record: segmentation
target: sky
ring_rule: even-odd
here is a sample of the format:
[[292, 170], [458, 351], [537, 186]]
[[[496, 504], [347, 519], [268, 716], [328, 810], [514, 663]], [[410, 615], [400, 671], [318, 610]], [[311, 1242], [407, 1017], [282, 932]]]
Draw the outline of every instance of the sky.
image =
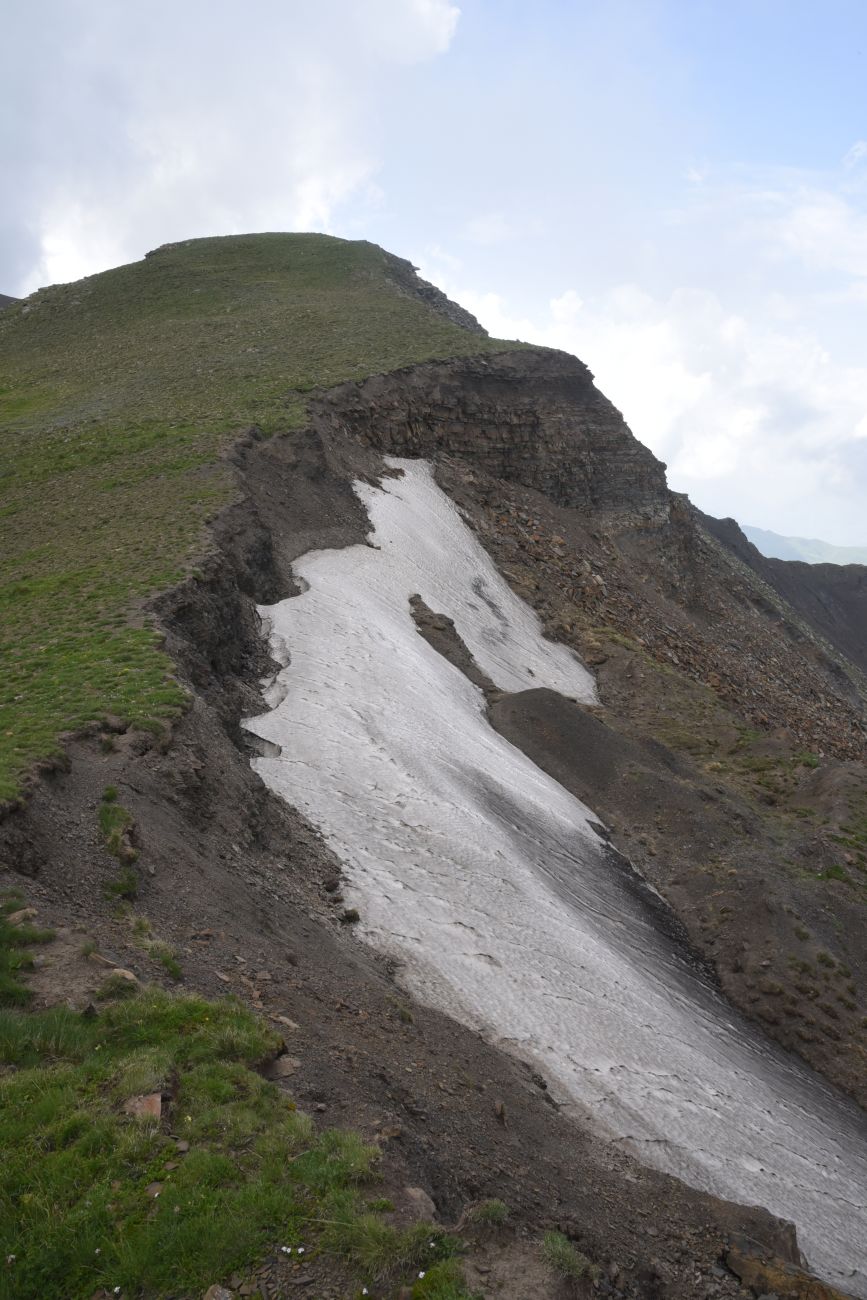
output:
[[0, 103], [0, 292], [18, 294], [118, 265], [174, 239], [255, 230], [314, 230], [372, 240], [411, 260], [498, 335], [561, 347], [582, 357], [640, 439], [668, 464], [669, 484], [712, 515], [843, 545], [867, 544], [867, 8], [863, 0], [489, 0], [78, 0], [30, 0], [6, 8]]

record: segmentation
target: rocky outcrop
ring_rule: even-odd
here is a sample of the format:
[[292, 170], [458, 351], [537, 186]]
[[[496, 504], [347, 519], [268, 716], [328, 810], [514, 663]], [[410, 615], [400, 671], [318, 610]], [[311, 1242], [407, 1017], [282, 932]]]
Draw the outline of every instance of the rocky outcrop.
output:
[[447, 297], [445, 293], [433, 284], [424, 280], [418, 275], [417, 270], [409, 261], [398, 257], [382, 249], [386, 264], [386, 279], [398, 288], [398, 290], [425, 303], [439, 314], [462, 328], [487, 337], [487, 332], [475, 317], [467, 310]]
[[0, 294], [0, 310], [13, 305], [19, 301], [18, 299], [4, 294]]
[[444, 453], [464, 458], [494, 477], [536, 489], [560, 505], [608, 513], [617, 512], [636, 520], [661, 521], [668, 517], [669, 502], [664, 465], [634, 438], [618, 410], [596, 389], [590, 370], [576, 358], [549, 349], [516, 349], [493, 355], [428, 364], [339, 386], [314, 404], [314, 420], [321, 428], [348, 434], [372, 447], [392, 454], [435, 458]]
[[867, 674], [867, 566], [854, 564], [840, 565], [831, 563], [811, 564], [805, 562], [767, 558], [751, 543], [733, 519], [718, 520], [699, 514], [702, 526], [726, 546], [745, 564], [762, 578], [828, 642], [861, 670]]

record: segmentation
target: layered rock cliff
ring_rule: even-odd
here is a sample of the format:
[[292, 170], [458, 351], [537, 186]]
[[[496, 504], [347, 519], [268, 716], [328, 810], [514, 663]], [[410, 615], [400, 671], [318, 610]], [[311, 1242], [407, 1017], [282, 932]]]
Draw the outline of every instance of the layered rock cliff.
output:
[[320, 427], [347, 433], [382, 452], [434, 458], [444, 455], [462, 457], [491, 476], [540, 491], [557, 504], [584, 511], [614, 513], [637, 520], [664, 520], [670, 506], [663, 465], [633, 437], [618, 410], [594, 385], [591, 371], [578, 359], [551, 349], [530, 349], [424, 365], [337, 387], [314, 404], [314, 420]]

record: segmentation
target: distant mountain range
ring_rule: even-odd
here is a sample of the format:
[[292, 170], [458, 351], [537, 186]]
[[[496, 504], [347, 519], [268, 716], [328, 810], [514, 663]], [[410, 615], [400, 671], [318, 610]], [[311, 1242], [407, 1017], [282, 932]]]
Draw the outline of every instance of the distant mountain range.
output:
[[867, 564], [867, 547], [839, 547], [821, 540], [779, 535], [772, 531], [742, 524], [742, 531], [765, 557], [789, 560], [798, 560], [812, 564], [829, 563], [841, 565], [850, 564]]

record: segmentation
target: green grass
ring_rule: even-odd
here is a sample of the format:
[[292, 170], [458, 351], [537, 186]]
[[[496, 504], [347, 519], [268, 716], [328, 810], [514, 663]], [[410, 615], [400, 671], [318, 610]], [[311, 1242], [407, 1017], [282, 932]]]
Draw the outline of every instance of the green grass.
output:
[[[451, 1260], [460, 1245], [433, 1225], [418, 1224], [401, 1232], [385, 1224], [362, 1201], [361, 1188], [375, 1179], [378, 1151], [353, 1133], [330, 1130], [317, 1135], [309, 1118], [254, 1069], [277, 1049], [280, 1039], [238, 1003], [174, 997], [157, 989], [104, 1005], [97, 1018], [85, 1018], [62, 1006], [38, 1014], [10, 1008], [0, 1015], [0, 1150], [0, 1255], [15, 1259], [0, 1271], [1, 1300], [38, 1295], [44, 1300], [83, 1300], [102, 1287], [141, 1297], [201, 1293], [213, 1282], [252, 1268], [274, 1245], [305, 1245], [312, 1259], [319, 1250], [338, 1255], [362, 1282], [433, 1280], [412, 1294], [431, 1300], [468, 1300]], [[169, 1097], [162, 1124], [126, 1116], [122, 1106], [129, 1098], [159, 1090]], [[173, 1136], [187, 1140], [190, 1152], [179, 1155]], [[147, 1190], [155, 1182], [161, 1186], [156, 1199]]]
[[412, 1300], [484, 1300], [479, 1296], [475, 1296], [466, 1290], [463, 1280], [462, 1270], [458, 1261], [454, 1259], [447, 1259], [426, 1270], [423, 1278], [416, 1280], [412, 1290]]
[[30, 992], [21, 981], [20, 973], [33, 965], [33, 958], [29, 950], [33, 944], [47, 941], [53, 937], [53, 932], [39, 929], [28, 924], [10, 924], [7, 918], [26, 906], [22, 896], [15, 891], [6, 891], [0, 895], [0, 1007], [23, 1007], [30, 999]]
[[385, 1222], [365, 1206], [355, 1191], [323, 1189], [330, 1192], [323, 1205], [323, 1223], [322, 1246], [343, 1258], [360, 1277], [372, 1281], [401, 1277], [411, 1271], [424, 1271], [441, 1261], [451, 1259], [459, 1249], [460, 1243], [434, 1224], [419, 1222], [401, 1230]]
[[60, 735], [112, 714], [137, 727], [172, 721], [184, 709], [186, 697], [141, 610], [145, 599], [177, 582], [203, 549], [205, 524], [231, 497], [232, 481], [219, 455], [236, 432], [255, 424], [268, 433], [300, 426], [311, 389], [433, 358], [479, 353], [510, 346], [461, 329], [398, 289], [387, 256], [373, 245], [317, 235], [271, 235], [198, 240], [168, 247], [141, 262], [45, 291], [0, 315], [0, 711], [0, 800], [16, 798], [27, 769], [56, 752]]
[[107, 883], [104, 890], [106, 898], [132, 902], [137, 896], [138, 888], [138, 879], [131, 867], [125, 865], [117, 875]]
[[156, 941], [147, 945], [148, 951], [152, 958], [158, 962], [173, 980], [178, 981], [182, 979], [182, 969], [175, 953], [167, 944]]
[[99, 825], [107, 847], [114, 857], [123, 858], [123, 834], [132, 827], [133, 823], [132, 815], [118, 803], [104, 803], [100, 806], [99, 815]]
[[138, 992], [138, 985], [118, 974], [110, 974], [96, 991], [96, 996], [99, 1000], [120, 999], [136, 996]]
[[110, 892], [124, 898], [135, 898], [138, 883], [134, 875], [128, 868], [130, 864], [136, 860], [138, 855], [130, 841], [130, 833], [135, 825], [133, 815], [117, 802], [118, 792], [114, 786], [109, 786], [104, 791], [98, 814], [99, 826], [108, 851], [128, 869], [121, 875], [133, 892], [127, 892], [117, 881], [108, 888]]
[[473, 1206], [467, 1211], [465, 1218], [468, 1223], [488, 1227], [500, 1227], [504, 1225], [508, 1218], [509, 1211], [507, 1205], [500, 1199], [495, 1198], [482, 1201]]
[[585, 1255], [581, 1252], [562, 1233], [551, 1231], [545, 1234], [542, 1243], [542, 1254], [545, 1261], [559, 1276], [570, 1281], [577, 1281], [586, 1277], [594, 1280], [598, 1275], [598, 1270]]

